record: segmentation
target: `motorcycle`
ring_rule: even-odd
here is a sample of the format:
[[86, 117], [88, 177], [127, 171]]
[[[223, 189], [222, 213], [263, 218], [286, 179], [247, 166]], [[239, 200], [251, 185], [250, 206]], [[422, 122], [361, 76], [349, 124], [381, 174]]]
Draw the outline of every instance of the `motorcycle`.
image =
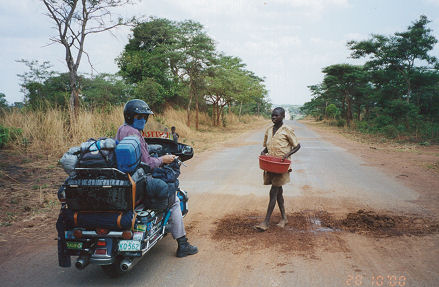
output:
[[[169, 197], [158, 202], [151, 199], [144, 200], [138, 196], [144, 192], [146, 182], [156, 171], [141, 163], [137, 169], [131, 174], [123, 172], [114, 167], [87, 168], [81, 167], [75, 168], [73, 175], [69, 176], [58, 192], [58, 196], [61, 202], [61, 211], [57, 222], [58, 238], [58, 254], [60, 267], [71, 267], [70, 256], [78, 256], [74, 266], [80, 271], [90, 264], [100, 265], [106, 274], [112, 277], [121, 275], [130, 270], [137, 263], [162, 239], [167, 235], [170, 215]], [[166, 154], [173, 154], [177, 156], [176, 162], [164, 167], [164, 172], [179, 175], [179, 167], [187, 160], [193, 157], [193, 150], [190, 146], [162, 138], [146, 138], [151, 156], [160, 156]], [[181, 189], [177, 178], [174, 182], [168, 182], [168, 186], [175, 191], [180, 201], [180, 205], [183, 217], [188, 213], [187, 203], [188, 199], [187, 192]]]

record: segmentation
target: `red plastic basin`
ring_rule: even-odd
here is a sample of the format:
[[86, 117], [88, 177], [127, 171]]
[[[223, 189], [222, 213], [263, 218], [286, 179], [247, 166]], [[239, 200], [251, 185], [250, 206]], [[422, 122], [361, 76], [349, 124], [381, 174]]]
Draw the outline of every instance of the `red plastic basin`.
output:
[[281, 158], [268, 155], [260, 155], [259, 158], [259, 165], [261, 169], [269, 172], [274, 173], [280, 174], [288, 172], [289, 167], [291, 163], [291, 161], [287, 159], [283, 160]]

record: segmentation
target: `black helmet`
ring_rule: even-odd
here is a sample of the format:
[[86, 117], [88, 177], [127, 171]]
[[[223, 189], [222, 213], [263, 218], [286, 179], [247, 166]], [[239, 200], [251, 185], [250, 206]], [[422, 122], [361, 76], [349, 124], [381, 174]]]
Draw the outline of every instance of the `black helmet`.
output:
[[138, 99], [134, 99], [127, 102], [124, 107], [124, 117], [125, 121], [128, 125], [133, 123], [134, 115], [136, 114], [140, 114], [147, 115], [154, 114], [147, 104], [142, 100]]

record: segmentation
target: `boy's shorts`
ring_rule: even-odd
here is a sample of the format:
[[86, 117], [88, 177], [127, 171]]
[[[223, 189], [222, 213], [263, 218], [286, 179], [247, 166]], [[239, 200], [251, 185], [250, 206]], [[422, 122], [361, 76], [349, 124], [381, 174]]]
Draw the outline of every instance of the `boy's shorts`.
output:
[[265, 171], [263, 173], [263, 184], [266, 185], [272, 185], [278, 187], [282, 186], [290, 182], [290, 176], [289, 172], [281, 174], [277, 174]]

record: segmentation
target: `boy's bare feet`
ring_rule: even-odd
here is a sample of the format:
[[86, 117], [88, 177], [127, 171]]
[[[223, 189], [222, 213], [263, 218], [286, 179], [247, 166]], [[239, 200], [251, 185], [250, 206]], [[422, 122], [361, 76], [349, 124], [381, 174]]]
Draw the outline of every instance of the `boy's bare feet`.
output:
[[286, 227], [285, 226], [288, 222], [288, 220], [286, 219], [281, 219], [279, 223], [277, 225], [278, 227], [282, 228]]
[[264, 222], [261, 223], [255, 226], [256, 229], [260, 231], [266, 231], [268, 229], [268, 225]]

